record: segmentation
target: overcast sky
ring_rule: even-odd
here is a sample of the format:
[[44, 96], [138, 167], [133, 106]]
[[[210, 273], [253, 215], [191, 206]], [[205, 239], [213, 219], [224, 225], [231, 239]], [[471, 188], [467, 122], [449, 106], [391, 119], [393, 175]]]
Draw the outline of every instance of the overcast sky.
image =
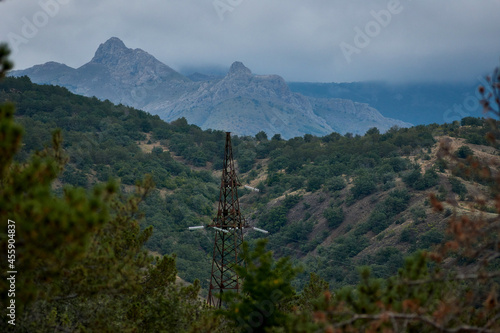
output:
[[176, 70], [186, 67], [217, 66], [227, 69], [233, 61], [241, 61], [256, 74], [279, 74], [289, 81], [345, 82], [371, 80], [402, 81], [474, 81], [478, 75], [488, 73], [500, 63], [500, 0], [363, 0], [148, 0], [134, 1], [112, 0], [44, 0], [38, 1], [2, 0], [0, 4], [0, 40], [10, 42], [16, 69], [21, 69], [49, 61], [56, 61], [77, 68], [90, 60], [98, 46], [112, 36], [122, 39], [128, 47], [143, 49]]

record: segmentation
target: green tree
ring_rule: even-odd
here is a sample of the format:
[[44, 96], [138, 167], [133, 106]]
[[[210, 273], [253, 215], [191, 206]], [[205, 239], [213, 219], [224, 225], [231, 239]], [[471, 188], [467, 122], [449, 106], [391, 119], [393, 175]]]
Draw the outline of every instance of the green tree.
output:
[[310, 273], [309, 281], [301, 293], [296, 303], [300, 307], [301, 311], [312, 311], [314, 308], [314, 304], [325, 292], [329, 291], [329, 283], [324, 280], [318, 275], [314, 273]]
[[10, 56], [10, 51], [7, 45], [2, 43], [0, 43], [0, 79], [4, 78], [7, 71], [13, 68], [13, 64], [8, 58], [9, 54]]
[[335, 176], [337, 177], [333, 177], [326, 182], [326, 187], [331, 191], [339, 191], [345, 188], [346, 184], [344, 179], [340, 176]]
[[282, 139], [281, 134], [277, 133], [271, 138], [271, 140], [276, 141], [281, 141]]
[[300, 270], [293, 266], [289, 258], [282, 258], [275, 262], [271, 252], [266, 252], [267, 240], [258, 240], [254, 250], [250, 250], [248, 243], [243, 243], [243, 257], [247, 266], [240, 266], [235, 269], [244, 282], [240, 293], [226, 293], [224, 299], [227, 303], [227, 309], [220, 312], [232, 321], [237, 328], [243, 332], [250, 330], [254, 332], [264, 332], [271, 327], [283, 327], [287, 321], [287, 315], [283, 310], [288, 303], [296, 293], [291, 283]]
[[344, 213], [342, 207], [330, 207], [326, 209], [325, 209], [323, 213], [323, 216], [327, 219], [328, 225], [330, 228], [334, 229], [338, 227], [344, 220]]
[[266, 141], [268, 140], [268, 136], [267, 135], [264, 131], [262, 131], [258, 132], [255, 136], [256, 140], [259, 141]]
[[376, 183], [373, 176], [368, 174], [364, 174], [357, 177], [354, 182], [354, 186], [351, 188], [351, 192], [355, 200], [356, 199], [360, 199], [371, 194], [375, 192], [377, 188]]
[[[0, 292], [2, 304], [16, 304], [15, 326], [8, 322], [12, 317], [0, 316], [0, 331], [5, 332], [14, 328], [19, 332], [74, 331], [132, 331], [143, 332], [179, 329], [187, 329], [202, 311], [198, 299], [199, 283], [186, 287], [175, 285], [176, 271], [174, 257], [166, 256], [154, 260], [144, 248], [144, 244], [151, 235], [152, 227], [140, 229], [139, 222], [141, 215], [137, 209], [153, 186], [150, 176], [138, 185], [134, 194], [126, 196], [119, 193], [117, 184], [112, 181], [95, 187], [89, 191], [82, 188], [66, 186], [60, 195], [56, 195], [52, 189], [53, 183], [61, 172], [67, 159], [63, 153], [61, 131], [55, 131], [52, 138], [52, 147], [36, 153], [22, 163], [16, 162], [14, 158], [21, 146], [23, 128], [14, 121], [14, 105], [0, 105], [0, 246], [4, 254], [9, 250], [15, 254], [14, 258], [2, 258], [2, 268], [11, 265], [11, 270], [16, 270], [15, 297], [9, 296], [6, 291], [12, 287], [4, 275], [0, 281]], [[6, 67], [4, 59], [0, 58], [2, 76]]]
[[[487, 197], [491, 197], [497, 212], [491, 216], [466, 213], [462, 215], [456, 213], [449, 218], [447, 238], [437, 230], [432, 229], [418, 238], [420, 243], [427, 243], [426, 246], [441, 242], [440, 246], [432, 253], [419, 252], [408, 258], [396, 276], [384, 280], [372, 278], [369, 269], [364, 268], [361, 272], [361, 283], [354, 287], [345, 288], [335, 293], [333, 297], [329, 295], [319, 299], [315, 305], [315, 322], [308, 325], [306, 332], [326, 331], [353, 332], [365, 331], [378, 332], [498, 332], [500, 328], [500, 304], [498, 300], [498, 286], [500, 282], [500, 249], [497, 244], [500, 234], [500, 179], [489, 171], [488, 163], [470, 160], [466, 162], [451, 153], [451, 146], [444, 141], [441, 145], [438, 155], [450, 159], [450, 164], [460, 169], [463, 173], [482, 178], [484, 182], [491, 185]], [[482, 104], [485, 112], [500, 118], [500, 70], [496, 69], [493, 75], [487, 79], [491, 85], [488, 94], [483, 86], [479, 89], [483, 96]], [[488, 138], [493, 147], [497, 147], [499, 134], [497, 121], [489, 120], [493, 126]], [[396, 248], [377, 252], [376, 259], [381, 262], [394, 255], [398, 256]], [[437, 211], [444, 211], [443, 204], [431, 193], [430, 204]], [[409, 231], [401, 234], [401, 239], [410, 241]], [[485, 201], [484, 196], [479, 196], [476, 201], [477, 206]]]
[[455, 154], [457, 157], [465, 159], [466, 158], [469, 156], [473, 156], [474, 154], [471, 148], [467, 146], [463, 145], [464, 146], [459, 147]]
[[466, 187], [458, 178], [454, 177], [450, 177], [449, 179], [452, 189], [453, 192], [459, 195], [461, 200], [464, 200], [466, 195], [467, 195], [468, 191]]

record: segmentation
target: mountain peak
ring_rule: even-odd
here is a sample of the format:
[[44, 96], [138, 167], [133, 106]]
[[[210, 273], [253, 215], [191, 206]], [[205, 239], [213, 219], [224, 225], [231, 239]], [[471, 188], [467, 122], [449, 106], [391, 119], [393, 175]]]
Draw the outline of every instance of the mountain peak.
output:
[[111, 37], [113, 38], [108, 39], [105, 43], [101, 44], [97, 50], [91, 62], [100, 63], [104, 64], [108, 62], [110, 58], [118, 58], [122, 56], [131, 51], [131, 49], [127, 48], [124, 43], [120, 39], [116, 37]]
[[117, 37], [111, 37], [102, 45], [110, 45], [121, 48], [127, 48], [123, 42], [122, 40]]
[[228, 73], [229, 76], [235, 76], [235, 75], [239, 76], [243, 75], [247, 76], [252, 75], [252, 73], [250, 69], [245, 66], [242, 62], [236, 61], [231, 65], [229, 72]]

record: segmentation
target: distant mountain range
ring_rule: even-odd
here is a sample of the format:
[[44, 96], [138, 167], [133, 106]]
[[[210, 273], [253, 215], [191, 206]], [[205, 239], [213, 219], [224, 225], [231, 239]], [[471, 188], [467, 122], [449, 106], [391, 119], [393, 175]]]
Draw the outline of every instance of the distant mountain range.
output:
[[362, 103], [366, 103], [380, 111], [384, 116], [398, 119], [415, 124], [448, 123], [470, 116], [477, 117], [482, 116], [477, 90], [479, 85], [487, 85], [482, 78], [478, 77], [475, 83], [408, 83], [392, 84], [381, 82], [328, 83], [310, 83], [296, 82], [288, 83], [291, 90], [310, 97], [319, 98], [335, 98], [350, 99]]
[[120, 39], [114, 37], [101, 44], [90, 62], [76, 69], [56, 62], [50, 62], [23, 70], [13, 71], [11, 75], [16, 76], [28, 75], [34, 83], [58, 85], [65, 87], [75, 93], [136, 107], [157, 115], [168, 122], [182, 117], [204, 129], [212, 128], [232, 132], [239, 135], [254, 135], [260, 131], [265, 131], [269, 136], [279, 133], [285, 139], [306, 134], [321, 136], [332, 132], [362, 134], [373, 126], [384, 132], [392, 126], [409, 127], [410, 123], [386, 117], [368, 104], [342, 98], [324, 98], [330, 96], [310, 96], [292, 91], [283, 78], [277, 75], [255, 75], [240, 62], [234, 62], [224, 77], [196, 73], [188, 77], [181, 74], [161, 62], [143, 50], [127, 48]]

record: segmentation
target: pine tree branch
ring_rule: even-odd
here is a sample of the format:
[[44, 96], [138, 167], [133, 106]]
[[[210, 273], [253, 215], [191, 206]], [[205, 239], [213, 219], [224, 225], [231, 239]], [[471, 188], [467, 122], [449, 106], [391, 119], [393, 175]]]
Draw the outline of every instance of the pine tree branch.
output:
[[393, 325], [395, 320], [405, 320], [405, 326], [411, 321], [418, 321], [428, 325], [442, 332], [449, 333], [458, 333], [467, 332], [474, 333], [478, 332], [485, 333], [492, 333], [496, 332], [487, 328], [494, 324], [500, 318], [500, 314], [489, 321], [485, 327], [479, 327], [464, 325], [453, 328], [448, 328], [435, 322], [431, 317], [414, 314], [409, 314], [389, 312], [385, 312], [380, 314], [358, 314], [354, 315], [348, 320], [336, 324], [333, 326], [339, 328], [351, 325], [360, 320], [378, 321], [382, 321], [384, 322], [390, 319], [394, 328], [398, 329], [398, 327]]
[[78, 294], [69, 294], [71, 295], [63, 296], [57, 296], [52, 298], [51, 300], [56, 301], [67, 300], [76, 298], [80, 295]]
[[461, 281], [468, 280], [483, 280], [498, 277], [500, 277], [500, 271], [496, 271], [490, 273], [460, 274], [454, 275], [456, 276], [439, 277], [417, 280], [407, 280], [399, 283], [405, 285], [419, 285], [437, 282]]

